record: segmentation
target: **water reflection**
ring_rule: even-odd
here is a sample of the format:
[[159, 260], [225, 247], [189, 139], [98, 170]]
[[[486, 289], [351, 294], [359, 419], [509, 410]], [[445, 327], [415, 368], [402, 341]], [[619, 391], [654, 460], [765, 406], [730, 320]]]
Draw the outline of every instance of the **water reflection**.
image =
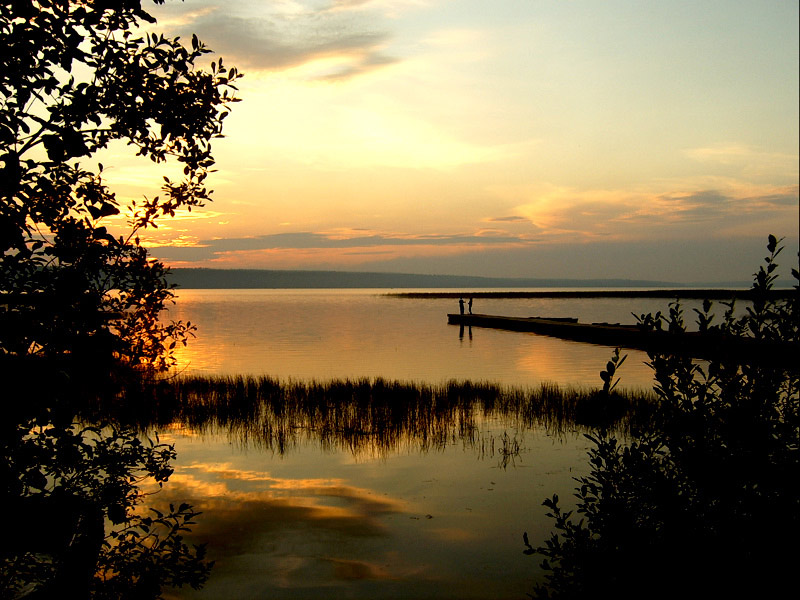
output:
[[[499, 469], [497, 459], [483, 461], [457, 443], [429, 453], [399, 451], [384, 457], [353, 456], [345, 452], [323, 450], [310, 441], [281, 457], [252, 451], [232, 452], [226, 438], [207, 434], [201, 444], [182, 437], [184, 431], [169, 439], [181, 448], [171, 488], [156, 498], [162, 504], [178, 497], [187, 498], [203, 513], [189, 540], [208, 542], [209, 556], [217, 562], [211, 578], [197, 598], [263, 597], [278, 598], [443, 598], [520, 598], [530, 589], [538, 568], [518, 552], [517, 543], [522, 525], [538, 540], [547, 534], [547, 522], [534, 514], [543, 494], [553, 490], [568, 496], [585, 448], [578, 437], [555, 447], [542, 431], [528, 431], [518, 437], [523, 448], [514, 468]], [[169, 597], [195, 598], [190, 590]], [[494, 430], [495, 439], [501, 439], [500, 430]]]
[[408, 513], [409, 509], [403, 502], [377, 496], [369, 490], [351, 485], [341, 478], [289, 478], [272, 476], [268, 472], [236, 469], [230, 463], [220, 464], [195, 463], [182, 469], [174, 478], [171, 494], [195, 498], [207, 516], [195, 531], [209, 541], [217, 556], [233, 556], [250, 552], [267, 537], [271, 537], [271, 544], [289, 545], [283, 534], [314, 529], [314, 535], [324, 535], [333, 532], [339, 537], [386, 536], [387, 529], [382, 520], [387, 516]]
[[[612, 349], [529, 334], [493, 330], [465, 331], [458, 337], [447, 324], [447, 312], [453, 312], [452, 299], [417, 300], [384, 296], [385, 290], [181, 290], [178, 302], [167, 317], [199, 324], [196, 341], [179, 350], [182, 374], [265, 375], [282, 378], [311, 379], [378, 377], [401, 380], [438, 383], [452, 379], [470, 379], [525, 386], [548, 382], [593, 386]], [[663, 300], [596, 299], [532, 299], [481, 299], [481, 312], [514, 316], [548, 315], [578, 317], [582, 321], [632, 322], [631, 310], [664, 309]], [[649, 388], [650, 378], [645, 353], [631, 352], [621, 385], [633, 388]], [[533, 354], [546, 361], [547, 369], [520, 369]], [[564, 358], [558, 361], [546, 359], [554, 353]]]
[[144, 486], [159, 490], [172, 473], [173, 448], [138, 435], [132, 428], [88, 416], [91, 406], [112, 404], [119, 381], [131, 379], [134, 386], [143, 383], [132, 373], [119, 369], [111, 378], [108, 372], [64, 358], [55, 360], [5, 356], [0, 363], [0, 372], [9, 400], [0, 429], [0, 446], [4, 459], [0, 475], [0, 503], [11, 516], [0, 546], [0, 595], [4, 598], [61, 598], [67, 589], [69, 597], [159, 598], [162, 586], [201, 586], [212, 566], [204, 560], [204, 549], [183, 544], [181, 534], [189, 529], [196, 514], [182, 498], [159, 514], [144, 511]]
[[[153, 498], [160, 506], [182, 497], [204, 513], [190, 539], [208, 543], [209, 555], [217, 565], [200, 598], [254, 597], [319, 598], [342, 596], [369, 598], [415, 597], [514, 598], [523, 596], [539, 570], [517, 550], [522, 526], [537, 540], [546, 536], [548, 523], [537, 510], [543, 496], [554, 490], [568, 496], [587, 444], [578, 431], [582, 405], [596, 400], [591, 392], [565, 393], [551, 385], [530, 389], [461, 382], [432, 386], [373, 380], [304, 382], [242, 377], [198, 377], [165, 381], [154, 391], [144, 389], [116, 399], [113, 408], [118, 418], [143, 428], [161, 428], [163, 439], [175, 443], [180, 452], [170, 488]], [[623, 397], [632, 409], [616, 422], [623, 430], [646, 414], [646, 398]], [[186, 590], [178, 597], [194, 597]]]
[[197, 434], [225, 434], [234, 445], [284, 455], [311, 442], [324, 450], [344, 451], [356, 457], [386, 456], [400, 450], [435, 451], [456, 443], [484, 455], [495, 455], [496, 448], [506, 448], [500, 456], [511, 457], [512, 438], [496, 439], [484, 429], [486, 423], [501, 427], [505, 435], [537, 428], [556, 436], [590, 425], [614, 426], [619, 432], [645, 427], [652, 407], [650, 395], [616, 391], [610, 399], [591, 389], [560, 388], [546, 383], [536, 388], [505, 387], [483, 382], [455, 381], [440, 385], [413, 384], [379, 379], [340, 380], [303, 382], [239, 376], [178, 378], [116, 398], [113, 405], [97, 409], [111, 412], [124, 422], [146, 429], [179, 424]]
[[[262, 473], [246, 473], [248, 493], [235, 490], [243, 482], [229, 469], [225, 474], [193, 464], [191, 475], [175, 474], [178, 485], [171, 492], [194, 498], [205, 517], [194, 533], [208, 542], [216, 561], [215, 576], [202, 597], [320, 597], [329, 597], [337, 589], [348, 589], [347, 595], [353, 595], [353, 586], [407, 586], [412, 582], [418, 585], [432, 577], [431, 566], [419, 563], [413, 554], [390, 549], [395, 545], [392, 521], [414, 522], [420, 519], [406, 503], [379, 495], [371, 490], [350, 485], [341, 479], [292, 479], [271, 477]], [[226, 494], [218, 487], [210, 495], [203, 480], [225, 476]], [[191, 495], [196, 484], [200, 484], [196, 496]], [[357, 596], [371, 597], [363, 592]]]

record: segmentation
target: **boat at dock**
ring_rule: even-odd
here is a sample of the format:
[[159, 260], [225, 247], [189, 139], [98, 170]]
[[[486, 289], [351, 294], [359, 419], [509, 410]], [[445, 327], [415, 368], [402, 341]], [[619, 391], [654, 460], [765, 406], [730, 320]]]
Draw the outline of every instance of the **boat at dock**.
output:
[[515, 317], [481, 314], [448, 314], [448, 323], [454, 325], [489, 328], [527, 332], [587, 343], [616, 347], [638, 349], [660, 354], [682, 354], [701, 359], [728, 358], [745, 362], [764, 363], [797, 368], [800, 364], [800, 345], [793, 342], [773, 342], [712, 332], [701, 333], [695, 332], [673, 333], [666, 331], [648, 331], [639, 326], [614, 323], [580, 323], [577, 318]]

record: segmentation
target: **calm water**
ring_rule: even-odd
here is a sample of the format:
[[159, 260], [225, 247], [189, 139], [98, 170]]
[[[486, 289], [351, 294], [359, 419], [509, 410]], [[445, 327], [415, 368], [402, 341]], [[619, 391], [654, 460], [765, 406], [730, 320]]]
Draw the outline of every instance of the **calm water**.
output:
[[[180, 368], [189, 373], [266, 374], [282, 378], [319, 379], [367, 376], [436, 383], [452, 379], [490, 380], [509, 385], [537, 385], [543, 381], [595, 386], [612, 349], [526, 333], [473, 328], [460, 334], [460, 327], [447, 325], [447, 313], [459, 311], [454, 299], [409, 299], [386, 296], [387, 290], [181, 290], [178, 304], [169, 310], [169, 318], [188, 320], [200, 327], [196, 339], [180, 355]], [[581, 321], [634, 323], [631, 311], [646, 312], [666, 308], [667, 301], [658, 299], [476, 299], [473, 312], [514, 316], [578, 317]], [[650, 372], [644, 365], [646, 354], [629, 350], [620, 385], [649, 388]]]
[[[522, 532], [526, 530], [535, 546], [552, 530], [540, 502], [554, 493], [569, 501], [575, 477], [585, 472], [587, 442], [578, 431], [556, 436], [538, 428], [521, 430], [511, 421], [478, 419], [479, 435], [454, 439], [439, 449], [421, 449], [411, 441], [388, 453], [363, 449], [332, 449], [310, 435], [298, 446], [281, 456], [228, 432], [198, 433], [178, 426], [161, 434], [162, 440], [174, 442], [178, 451], [175, 475], [157, 501], [187, 501], [203, 512], [192, 539], [208, 543], [209, 556], [218, 561], [208, 584], [201, 592], [181, 591], [176, 598], [523, 598], [540, 575], [537, 558], [523, 555]], [[463, 332], [447, 323], [445, 314], [459, 310], [453, 299], [413, 300], [383, 296], [384, 290], [183, 290], [169, 317], [198, 324], [198, 336], [180, 356], [180, 369], [189, 374], [265, 374], [284, 379], [315, 379], [377, 377], [438, 384], [451, 379], [487, 380], [513, 386], [537, 385], [544, 381], [595, 386], [612, 349], [522, 333], [475, 328]], [[505, 299], [477, 299], [474, 312], [524, 316], [571, 316], [584, 321], [633, 322], [630, 312], [654, 311], [667, 305], [663, 300]], [[649, 388], [650, 378], [643, 353], [629, 351], [621, 385]], [[499, 451], [504, 438], [520, 445], [510, 462]]]

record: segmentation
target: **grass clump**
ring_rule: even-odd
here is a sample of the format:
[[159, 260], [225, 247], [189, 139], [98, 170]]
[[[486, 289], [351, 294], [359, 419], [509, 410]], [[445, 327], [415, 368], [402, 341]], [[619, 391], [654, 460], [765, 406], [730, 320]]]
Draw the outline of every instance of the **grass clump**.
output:
[[507, 387], [488, 382], [450, 381], [437, 385], [392, 381], [380, 378], [336, 379], [325, 381], [282, 381], [266, 376], [198, 376], [176, 378], [141, 387], [117, 399], [112, 407], [95, 407], [100, 411], [112, 411], [118, 419], [145, 429], [178, 423], [199, 432], [227, 433], [235, 443], [257, 446], [282, 454], [309, 440], [326, 448], [383, 455], [410, 447], [423, 451], [435, 450], [458, 441], [478, 448], [481, 424], [490, 420], [516, 432], [540, 427], [555, 435], [577, 430], [587, 431], [600, 424], [625, 434], [631, 430], [645, 427], [652, 411], [652, 395], [638, 392], [564, 388], [548, 383], [532, 388]]

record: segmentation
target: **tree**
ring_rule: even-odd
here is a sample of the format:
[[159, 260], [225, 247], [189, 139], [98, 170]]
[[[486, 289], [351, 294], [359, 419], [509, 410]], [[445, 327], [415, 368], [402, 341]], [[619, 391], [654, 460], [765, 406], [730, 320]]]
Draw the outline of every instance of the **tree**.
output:
[[[188, 546], [181, 535], [190, 528], [197, 513], [188, 505], [170, 506], [168, 512], [140, 510], [147, 497], [140, 486], [149, 480], [160, 488], [171, 476], [174, 447], [142, 439], [129, 429], [110, 425], [103, 427], [62, 421], [51, 410], [48, 419], [31, 419], [15, 424], [6, 424], [0, 442], [5, 457], [0, 476], [0, 497], [9, 516], [0, 546], [0, 598], [61, 598], [67, 589], [71, 598], [148, 599], [161, 597], [162, 587], [203, 586], [214, 564], [205, 560], [205, 546]], [[17, 436], [9, 435], [11, 427], [17, 428]]]
[[[587, 436], [594, 444], [589, 453], [591, 472], [578, 480], [576, 511], [562, 510], [557, 495], [544, 501], [557, 530], [536, 551], [545, 557], [546, 582], [536, 589], [536, 598], [565, 598], [612, 595], [620, 598], [694, 596], [758, 597], [791, 588], [797, 556], [796, 542], [800, 529], [800, 494], [796, 485], [800, 469], [800, 367], [739, 363], [727, 358], [699, 364], [684, 356], [649, 353], [658, 403], [653, 426], [625, 444], [602, 430]], [[711, 301], [696, 310], [699, 330], [704, 335], [747, 335], [760, 340], [789, 342], [800, 353], [800, 273], [791, 270], [798, 282], [793, 295], [780, 301], [769, 293], [775, 281], [780, 241], [769, 235], [765, 264], [755, 274], [752, 303], [739, 318], [731, 301], [720, 323], [715, 325]], [[667, 315], [639, 315], [639, 324], [648, 329], [666, 328], [677, 333], [686, 332], [681, 305], [673, 302]]]
[[[128, 428], [86, 422], [79, 407], [97, 395], [113, 395], [120, 380], [108, 374], [167, 369], [173, 362], [170, 351], [191, 332], [190, 324], [159, 322], [159, 313], [173, 297], [165, 265], [149, 256], [138, 235], [183, 207], [190, 210], [211, 198], [204, 182], [212, 166], [211, 141], [220, 136], [239, 74], [216, 60], [205, 70], [196, 65], [209, 51], [194, 35], [187, 48], [180, 39], [142, 33], [138, 26], [155, 21], [136, 0], [0, 0], [0, 377], [3, 381], [4, 417], [0, 422], [0, 502], [11, 516], [0, 547], [0, 597], [52, 598], [68, 593], [70, 597], [159, 598], [162, 585], [200, 587], [211, 570], [201, 547], [188, 547], [181, 536], [196, 514], [186, 504], [146, 515], [136, 508], [145, 500], [141, 485], [147, 480], [161, 486], [171, 475], [174, 447], [145, 440]], [[184, 165], [181, 181], [163, 180], [162, 194], [123, 207], [103, 180], [103, 165], [85, 166], [101, 151], [120, 141], [134, 147], [136, 154], [159, 164], [172, 159]], [[122, 236], [108, 222], [125, 210], [129, 226]], [[89, 377], [77, 377], [79, 365], [90, 368]]]
[[[160, 322], [157, 315], [173, 297], [164, 264], [149, 257], [138, 236], [183, 206], [189, 210], [211, 199], [204, 182], [213, 164], [211, 140], [220, 136], [229, 104], [235, 101], [237, 70], [224, 68], [222, 58], [205, 70], [195, 65], [210, 51], [194, 35], [188, 48], [178, 39], [140, 32], [139, 25], [156, 22], [136, 0], [1, 0], [0, 19], [0, 295], [9, 309], [0, 313], [0, 354], [16, 355], [113, 357], [124, 363], [163, 369], [171, 365], [169, 349], [186, 340], [190, 324]], [[159, 164], [171, 159], [183, 164], [182, 181], [163, 180], [160, 195], [127, 206], [128, 230], [124, 236], [113, 233], [107, 221], [122, 212], [115, 194], [104, 184], [102, 163], [93, 169], [86, 165], [95, 154], [120, 140], [134, 147], [136, 154]]]

